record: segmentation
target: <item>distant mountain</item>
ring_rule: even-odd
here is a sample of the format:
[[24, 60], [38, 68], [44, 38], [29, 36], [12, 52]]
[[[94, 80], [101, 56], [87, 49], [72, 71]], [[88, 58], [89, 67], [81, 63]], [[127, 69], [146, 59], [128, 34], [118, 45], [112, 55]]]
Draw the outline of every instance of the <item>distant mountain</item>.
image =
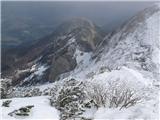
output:
[[[42, 5], [37, 3], [36, 7], [34, 6], [36, 3], [28, 2], [11, 2], [3, 1], [1, 2], [2, 6], [2, 18], [1, 16], [2, 20], [2, 46], [5, 50], [7, 47], [7, 49], [15, 47], [22, 44], [24, 45], [34, 41], [51, 33], [59, 23], [55, 20], [55, 16], [51, 15], [50, 10], [51, 12], [53, 9], [47, 8], [47, 5]], [[40, 9], [43, 7], [44, 7], [44, 9]], [[46, 14], [46, 13], [50, 13], [50, 14]]]
[[[16, 71], [22, 71], [25, 69], [30, 69], [35, 66], [37, 67], [43, 65], [47, 66], [46, 70], [46, 74], [44, 76], [45, 78], [41, 77], [42, 82], [47, 81], [55, 81], [60, 74], [71, 71], [72, 70], [77, 66], [77, 62], [74, 57], [74, 55], [76, 48], [77, 48], [82, 51], [87, 52], [91, 52], [95, 50], [98, 44], [100, 44], [100, 43], [104, 36], [104, 33], [95, 25], [90, 21], [86, 19], [82, 18], [77, 18], [70, 20], [63, 23], [51, 34], [39, 40], [39, 41], [32, 45], [28, 47], [20, 49], [18, 49], [17, 55], [13, 56], [11, 62], [9, 62], [7, 56], [5, 56], [6, 60], [2, 62], [2, 66], [5, 65], [2, 68], [2, 76], [6, 76], [15, 74]], [[17, 80], [22, 82], [25, 78], [27, 76], [33, 76], [35, 72], [31, 71], [33, 72], [26, 71], [28, 72], [23, 73], [23, 75], [18, 75], [18, 78], [14, 76], [12, 76], [15, 81], [17, 81]], [[36, 77], [32, 79], [33, 84], [38, 83], [39, 79], [35, 76]], [[11, 56], [12, 50], [7, 53]], [[19, 74], [19, 72], [15, 75]], [[29, 80], [30, 84], [31, 80]], [[29, 81], [25, 82], [26, 83]]]

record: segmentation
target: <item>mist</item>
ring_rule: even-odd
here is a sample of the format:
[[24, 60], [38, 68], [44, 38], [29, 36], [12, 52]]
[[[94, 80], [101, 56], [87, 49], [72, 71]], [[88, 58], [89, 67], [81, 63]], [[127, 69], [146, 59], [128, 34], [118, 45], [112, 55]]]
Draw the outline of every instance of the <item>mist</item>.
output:
[[66, 20], [71, 19], [75, 17], [84, 17], [91, 20], [95, 23], [100, 26], [107, 26], [108, 28], [113, 26], [117, 26], [121, 24], [128, 19], [134, 15], [139, 11], [140, 11], [153, 4], [153, 2], [24, 2], [20, 1], [22, 2], [2, 2], [2, 20], [5, 19], [5, 15], [9, 14], [13, 14], [16, 16], [10, 16], [12, 17], [16, 17], [16, 19], [20, 19], [26, 16], [32, 17], [34, 19], [39, 20], [47, 24], [53, 24], [57, 25]]
[[1, 19], [2, 37], [2, 41], [3, 47], [7, 47], [16, 46], [27, 42], [27, 44], [31, 42], [29, 41], [37, 40], [45, 36], [50, 34], [61, 24], [65, 21], [68, 20], [75, 18], [80, 18], [82, 17], [90, 20], [95, 24], [101, 28], [105, 33], [111, 32], [114, 30], [140, 11], [153, 4], [155, 3], [153, 2], [98, 2], [62, 2], [46, 1], [40, 2], [36, 1], [1, 1]]

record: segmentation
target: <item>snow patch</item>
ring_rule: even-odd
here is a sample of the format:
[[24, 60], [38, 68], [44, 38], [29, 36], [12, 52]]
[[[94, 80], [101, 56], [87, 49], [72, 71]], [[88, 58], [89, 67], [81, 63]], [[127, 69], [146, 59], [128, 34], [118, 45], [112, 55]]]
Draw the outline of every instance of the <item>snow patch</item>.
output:
[[89, 65], [91, 57], [91, 54], [93, 53], [89, 52], [85, 52], [81, 51], [78, 49], [76, 49], [74, 56], [76, 59], [78, 66], [79, 64], [85, 66], [85, 65]]
[[21, 83], [22, 84], [25, 82], [31, 80], [35, 75], [37, 78], [37, 79], [41, 77], [43, 74], [48, 68], [48, 67], [45, 63], [44, 65], [38, 64], [40, 65], [35, 64], [35, 66], [34, 64], [30, 70], [31, 73], [32, 71], [31, 75], [30, 75], [24, 79]]
[[[54, 107], [50, 106], [48, 97], [46, 96], [42, 96], [38, 97], [22, 98], [5, 99], [0, 100], [0, 105], [1, 105], [3, 101], [8, 100], [12, 100], [11, 104], [10, 102], [10, 107], [0, 107], [0, 115], [2, 120], [23, 120], [21, 119], [30, 120], [37, 119], [54, 120], [59, 120], [59, 113]], [[8, 115], [8, 113], [12, 112], [13, 110], [18, 109], [21, 107], [27, 106], [28, 105], [34, 105], [33, 109], [32, 107], [31, 115], [27, 117], [23, 118], [25, 117], [17, 117], [15, 118]]]

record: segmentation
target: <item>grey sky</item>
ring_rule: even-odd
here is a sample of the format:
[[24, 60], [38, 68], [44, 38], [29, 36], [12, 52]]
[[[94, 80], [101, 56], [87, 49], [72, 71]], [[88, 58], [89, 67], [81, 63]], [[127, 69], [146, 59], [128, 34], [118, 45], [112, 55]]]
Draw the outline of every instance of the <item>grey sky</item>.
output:
[[105, 1], [107, 2], [5, 2], [5, 4], [2, 4], [2, 21], [3, 19], [3, 14], [16, 14], [14, 15], [19, 14], [18, 15], [17, 19], [21, 19], [19, 18], [26, 16], [24, 15], [40, 20], [45, 23], [46, 22], [57, 25], [61, 23], [61, 22], [74, 17], [85, 17], [91, 20], [100, 26], [106, 26], [110, 27], [119, 25], [123, 23], [124, 21], [128, 19], [134, 15], [139, 11], [140, 11], [154, 3], [152, 2], [109, 2]]

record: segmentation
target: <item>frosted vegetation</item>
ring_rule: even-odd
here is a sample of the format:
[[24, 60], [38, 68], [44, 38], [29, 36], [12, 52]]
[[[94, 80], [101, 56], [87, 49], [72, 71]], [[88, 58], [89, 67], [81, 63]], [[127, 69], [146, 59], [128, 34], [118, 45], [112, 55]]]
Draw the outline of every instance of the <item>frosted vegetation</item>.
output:
[[[13, 88], [9, 86], [11, 80], [1, 80], [3, 87], [1, 85], [1, 94], [4, 99], [0, 100], [2, 105], [0, 114], [3, 119], [38, 119], [42, 118], [46, 119], [75, 120], [96, 120], [103, 119], [107, 120], [114, 119], [140, 119], [149, 120], [153, 119], [158, 120], [159, 116], [159, 73], [159, 69], [160, 65], [159, 60], [159, 54], [160, 48], [159, 44], [160, 40], [159, 25], [159, 15], [160, 17], [159, 7], [157, 11], [154, 14], [147, 11], [147, 9], [133, 18], [121, 28], [118, 29], [110, 38], [109, 42], [104, 48], [102, 42], [100, 48], [95, 53], [85, 52], [82, 51], [77, 48], [74, 55], [78, 64], [73, 71], [61, 75], [60, 80], [53, 83], [42, 85], [23, 87], [15, 87]], [[37, 67], [32, 66], [33, 75], [41, 76], [47, 67], [42, 65]], [[20, 111], [22, 107], [29, 112]], [[28, 110], [27, 105], [32, 106], [35, 106]], [[69, 43], [69, 44], [75, 41], [73, 38]], [[8, 114], [13, 112], [13, 115]], [[16, 113], [12, 111], [17, 110]], [[104, 38], [108, 40], [108, 37]]]

